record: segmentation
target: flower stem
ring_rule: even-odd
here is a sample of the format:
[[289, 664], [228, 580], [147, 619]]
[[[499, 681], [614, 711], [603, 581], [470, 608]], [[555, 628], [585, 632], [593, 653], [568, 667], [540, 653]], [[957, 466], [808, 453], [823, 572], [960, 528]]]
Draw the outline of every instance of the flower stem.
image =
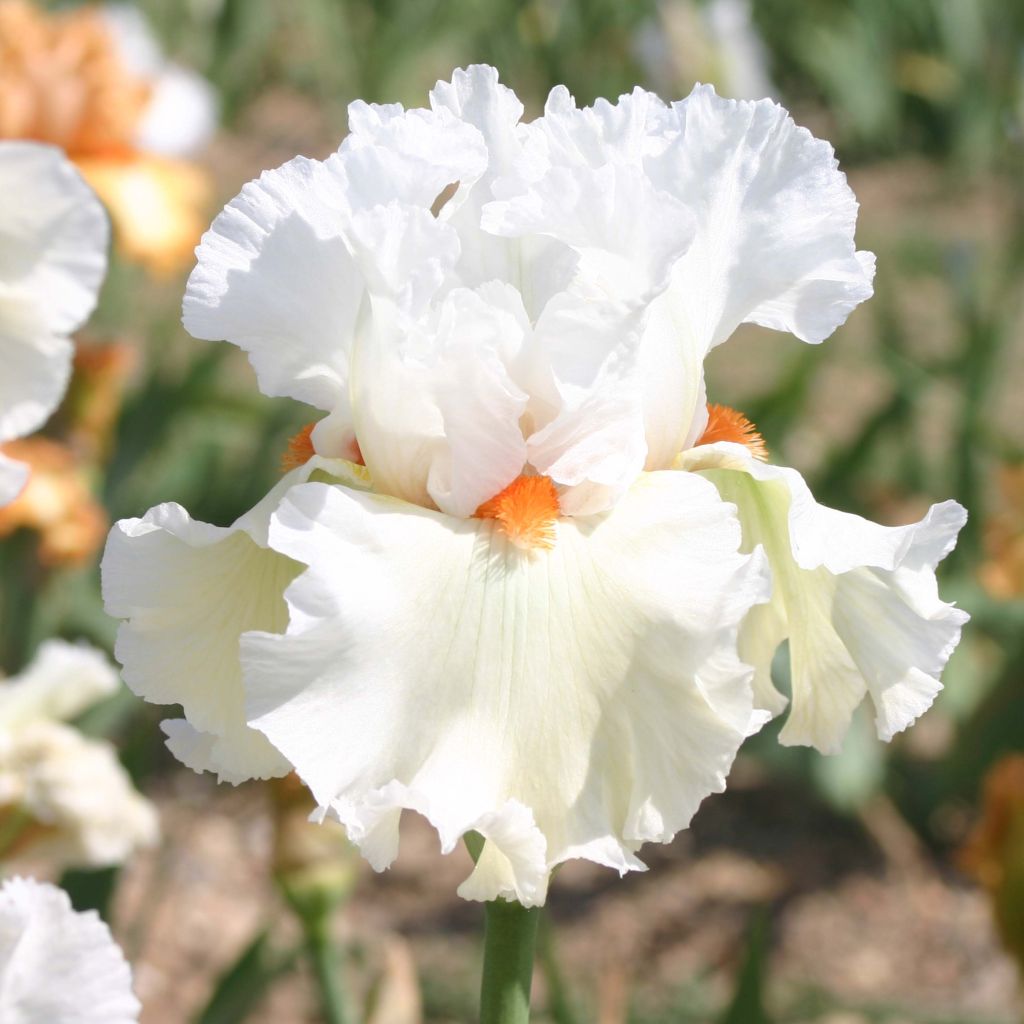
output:
[[480, 1024], [528, 1024], [530, 1012], [530, 995], [537, 927], [541, 908], [526, 908], [516, 902], [497, 899], [486, 904], [485, 944], [481, 999]]
[[326, 922], [304, 922], [306, 926], [306, 939], [309, 958], [318, 983], [326, 1024], [347, 1024], [348, 1020], [345, 995], [339, 976], [340, 966], [336, 948], [330, 936]]

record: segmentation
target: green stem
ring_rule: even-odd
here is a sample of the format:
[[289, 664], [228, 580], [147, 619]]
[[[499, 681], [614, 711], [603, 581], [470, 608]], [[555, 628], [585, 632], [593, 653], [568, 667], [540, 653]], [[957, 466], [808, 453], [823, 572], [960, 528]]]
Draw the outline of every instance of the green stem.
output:
[[345, 995], [340, 979], [340, 966], [336, 948], [330, 937], [328, 923], [326, 919], [319, 921], [305, 921], [306, 931], [307, 951], [318, 983], [326, 1024], [347, 1024], [348, 1020]]
[[528, 1024], [530, 1013], [530, 996], [535, 944], [540, 908], [526, 908], [518, 903], [497, 899], [486, 904], [485, 944], [481, 998], [480, 1024]]

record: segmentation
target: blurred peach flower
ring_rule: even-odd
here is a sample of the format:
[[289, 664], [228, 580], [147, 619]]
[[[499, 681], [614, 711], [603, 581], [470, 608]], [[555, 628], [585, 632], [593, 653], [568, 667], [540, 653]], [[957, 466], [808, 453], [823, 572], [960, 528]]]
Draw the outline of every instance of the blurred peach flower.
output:
[[71, 443], [83, 456], [95, 462], [104, 460], [109, 450], [113, 432], [123, 401], [126, 385], [138, 366], [139, 350], [126, 341], [100, 341], [78, 338], [76, 346], [72, 379], [61, 412], [61, 419]]
[[996, 599], [1008, 599], [1024, 595], [1024, 464], [1001, 467], [998, 478], [1002, 506], [986, 525], [985, 538], [986, 558], [979, 570], [981, 584]]
[[993, 765], [986, 776], [981, 817], [959, 854], [961, 866], [984, 886], [991, 898], [996, 920], [1004, 945], [1024, 970], [1024, 754], [1013, 754], [1003, 757]]
[[188, 261], [204, 225], [203, 211], [209, 191], [205, 173], [184, 158], [206, 142], [216, 122], [212, 88], [198, 76], [165, 60], [141, 14], [129, 6], [87, 6], [49, 14], [26, 0], [0, 0], [0, 138], [38, 140], [64, 148], [109, 208], [122, 253], [158, 274], [172, 273]]
[[102, 543], [109, 522], [103, 508], [92, 496], [85, 467], [67, 446], [39, 436], [10, 442], [2, 447], [2, 453], [29, 467], [28, 481], [18, 497], [8, 505], [0, 507], [0, 538], [7, 537], [22, 527], [39, 534], [39, 560], [48, 567], [83, 563], [93, 556]]

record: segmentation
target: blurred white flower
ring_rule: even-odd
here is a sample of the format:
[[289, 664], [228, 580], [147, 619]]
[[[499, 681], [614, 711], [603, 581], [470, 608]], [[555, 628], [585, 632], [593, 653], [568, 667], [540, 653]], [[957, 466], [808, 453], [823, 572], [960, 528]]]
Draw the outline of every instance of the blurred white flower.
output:
[[43, 644], [35, 660], [22, 674], [0, 684], [0, 860], [31, 858], [60, 866], [106, 866], [121, 863], [138, 848], [154, 844], [159, 831], [155, 807], [135, 790], [109, 743], [89, 738], [62, 721], [75, 716], [100, 699], [114, 692], [119, 684], [115, 673], [100, 651], [56, 640]]
[[100, 15], [111, 33], [122, 62], [133, 75], [147, 83], [147, 100], [135, 125], [133, 143], [137, 149], [169, 157], [192, 156], [210, 142], [217, 125], [217, 97], [210, 83], [194, 71], [168, 60], [163, 53], [160, 44], [144, 14], [136, 5], [129, 3], [111, 3], [99, 8]]
[[24, 878], [11, 878], [0, 887], [0, 1019], [6, 1024], [136, 1024], [141, 1008], [131, 989], [131, 970], [108, 927], [94, 911], [75, 913], [67, 894], [55, 886]]
[[[0, 193], [5, 197], [0, 215], [0, 443], [28, 434], [42, 425], [60, 403], [69, 377], [73, 348], [69, 335], [84, 322], [93, 309], [106, 267], [109, 228], [102, 206], [61, 151], [38, 143], [0, 142]], [[12, 501], [25, 483], [27, 468], [0, 453], [0, 505]]]
[[[184, 323], [197, 338], [230, 340], [248, 352], [264, 393], [301, 400], [329, 414], [297, 439], [292, 455], [309, 457], [258, 508], [228, 529], [193, 522], [179, 506], [162, 506], [113, 530], [103, 565], [107, 609], [124, 622], [116, 649], [130, 687], [151, 701], [182, 704], [185, 720], [168, 724], [172, 748], [187, 764], [233, 780], [295, 769], [378, 869], [396, 856], [400, 811], [413, 808], [434, 823], [446, 851], [471, 829], [489, 840], [461, 895], [542, 903], [552, 867], [580, 856], [627, 872], [643, 842], [671, 840], [708, 793], [720, 791], [738, 746], [780, 706], [736, 651], [770, 593], [770, 572], [812, 571], [804, 505], [793, 501], [792, 536], [769, 545], [757, 493], [740, 510], [720, 496], [715, 452], [742, 452], [742, 472], [758, 482], [764, 445], [738, 413], [708, 410], [702, 373], [705, 354], [747, 321], [822, 342], [871, 291], [874, 259], [853, 246], [856, 204], [829, 146], [795, 125], [777, 104], [724, 101], [706, 86], [672, 106], [643, 91], [581, 110], [563, 88], [553, 90], [541, 119], [521, 125], [522, 105], [489, 68], [473, 66], [434, 88], [429, 111], [353, 103], [348, 138], [326, 162], [297, 159], [247, 185], [205, 234], [184, 303]], [[832, 556], [800, 593], [853, 615], [865, 587], [878, 587], [903, 639], [913, 631], [912, 613], [948, 618], [946, 606], [924, 600], [939, 550], [951, 544], [959, 519], [949, 508], [920, 530], [887, 531], [852, 517], [830, 518]], [[805, 683], [835, 735], [866, 688], [885, 710], [883, 734], [921, 710], [936, 670], [956, 630], [935, 629], [890, 655], [865, 646], [870, 625], [829, 635], [792, 603], [782, 635], [841, 648], [855, 663], [845, 702], [829, 710], [830, 676], [811, 665]], [[819, 739], [794, 723], [790, 738]]]

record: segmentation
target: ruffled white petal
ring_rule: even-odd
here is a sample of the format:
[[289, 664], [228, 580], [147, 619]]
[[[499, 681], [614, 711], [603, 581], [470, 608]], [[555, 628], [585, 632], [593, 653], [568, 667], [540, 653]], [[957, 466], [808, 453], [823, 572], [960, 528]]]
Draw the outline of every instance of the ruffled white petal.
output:
[[570, 278], [573, 262], [567, 250], [545, 239], [522, 240], [495, 236], [481, 229], [482, 210], [495, 196], [495, 191], [502, 179], [511, 174], [523, 156], [524, 129], [519, 124], [524, 107], [511, 89], [499, 83], [497, 70], [483, 64], [455, 70], [451, 82], [439, 81], [429, 96], [432, 110], [450, 113], [479, 132], [486, 150], [486, 165], [480, 174], [458, 179], [459, 187], [439, 215], [458, 232], [461, 251], [456, 273], [465, 285], [476, 286], [495, 280], [509, 282], [520, 290], [525, 307], [534, 318], [550, 296]]
[[483, 209], [483, 226], [487, 231], [517, 236], [553, 236], [577, 254], [576, 276], [618, 297], [643, 297], [648, 306], [644, 336], [634, 359], [648, 448], [646, 469], [666, 468], [695, 432], [694, 421], [702, 415], [703, 359], [709, 348], [725, 340], [741, 322], [756, 322], [816, 343], [828, 336], [871, 291], [873, 255], [855, 251], [853, 240], [857, 206], [829, 146], [796, 127], [783, 109], [770, 101], [738, 102], [719, 99], [710, 87], [698, 87], [689, 98], [668, 108], [656, 97], [639, 89], [612, 104], [602, 100], [581, 110], [561, 86], [552, 92], [543, 117], [522, 129], [525, 142], [495, 201]]
[[296, 398], [324, 410], [332, 410], [343, 394], [347, 378], [348, 353], [365, 286], [341, 230], [349, 217], [344, 173], [337, 158], [322, 162], [300, 157], [246, 185], [213, 222], [197, 250], [197, 265], [189, 278], [183, 308], [183, 324], [194, 337], [210, 340], [226, 339], [247, 352], [264, 394]]
[[126, 621], [120, 626], [115, 652], [127, 684], [138, 695], [153, 703], [181, 704], [193, 732], [184, 732], [181, 725], [168, 724], [169, 748], [192, 768], [216, 772], [225, 782], [285, 775], [291, 766], [260, 735], [246, 726], [238, 648], [240, 635], [248, 629], [283, 630], [288, 618], [282, 592], [301, 566], [265, 546], [270, 514], [288, 488], [319, 470], [341, 474], [352, 483], [358, 483], [358, 468], [317, 458], [287, 475], [263, 502], [228, 528], [193, 521], [178, 504], [159, 505], [141, 519], [119, 521], [111, 532], [102, 563], [103, 594], [108, 614]]
[[969, 616], [939, 598], [935, 574], [937, 564], [951, 551], [967, 513], [952, 500], [933, 506], [920, 522], [902, 527], [886, 527], [817, 504], [797, 471], [756, 462], [741, 446], [723, 444], [700, 447], [685, 454], [680, 464], [693, 470], [716, 465], [729, 468], [703, 469], [725, 499], [736, 504], [744, 529], [744, 547], [763, 544], [771, 565], [775, 588], [770, 609], [754, 609], [741, 632], [740, 653], [756, 667], [755, 689], [762, 706], [777, 712], [784, 701], [770, 683], [770, 661], [780, 641], [789, 637], [793, 705], [779, 739], [784, 743], [813, 745], [825, 753], [839, 749], [854, 709], [869, 695], [874, 706], [877, 732], [884, 741], [907, 727], [928, 708], [941, 688], [940, 675]]
[[519, 423], [528, 398], [513, 382], [508, 368], [523, 343], [524, 325], [513, 313], [466, 289], [455, 289], [421, 321], [398, 320], [389, 338], [382, 329], [361, 349], [353, 374], [352, 404], [354, 424], [362, 455], [378, 490], [423, 505], [435, 505], [455, 516], [469, 516], [522, 472], [527, 450]]
[[351, 200], [354, 206], [366, 208], [395, 201], [430, 210], [447, 186], [462, 184], [467, 190], [487, 169], [487, 149], [482, 135], [474, 126], [461, 120], [447, 110], [403, 110], [399, 105], [383, 106], [356, 101], [349, 106], [350, 134], [340, 147], [351, 182]]
[[858, 206], [830, 146], [796, 125], [783, 108], [769, 100], [738, 101], [719, 98], [711, 86], [697, 86], [688, 98], [672, 105], [667, 131], [675, 136], [669, 145], [645, 163], [657, 185], [688, 202], [697, 217], [696, 237], [678, 267], [678, 289], [696, 340], [707, 349], [726, 340], [740, 323], [751, 322], [795, 334], [799, 339], [816, 344], [831, 334], [855, 306], [872, 295], [873, 255], [856, 251], [853, 238]]
[[70, 720], [93, 704], [116, 691], [120, 680], [103, 652], [83, 644], [73, 644], [58, 640], [48, 640], [41, 645], [35, 658], [23, 672], [0, 683], [0, 728], [17, 728], [31, 721], [46, 720]]
[[76, 914], [66, 893], [52, 885], [21, 878], [11, 878], [0, 889], [0, 1018], [7, 1024], [136, 1024], [141, 1008], [131, 989], [131, 970], [107, 926], [94, 911]]
[[[468, 830], [487, 831], [495, 848], [465, 889], [479, 899], [513, 891], [518, 900], [541, 901], [549, 868], [569, 857], [586, 856], [624, 871], [639, 865], [633, 853], [645, 841], [666, 841], [687, 823], [705, 794], [723, 789], [726, 771], [754, 716], [748, 669], [734, 655], [738, 623], [751, 604], [768, 596], [761, 558], [738, 557], [739, 531], [731, 509], [694, 475], [667, 473], [642, 478], [609, 515], [558, 521], [555, 548], [524, 553], [490, 521], [458, 520], [383, 496], [316, 484], [291, 489], [271, 522], [270, 545], [309, 567], [286, 591], [290, 617], [287, 634], [249, 633], [241, 641], [249, 718], [295, 766], [322, 805], [331, 805], [380, 868], [395, 856], [398, 810], [411, 806], [432, 820], [446, 849]], [[542, 859], [534, 827], [545, 840]]]
[[59, 149], [28, 142], [0, 142], [0, 192], [7, 198], [0, 210], [0, 366], [0, 441], [25, 434], [39, 427], [56, 407], [67, 383], [72, 349], [66, 336], [80, 325], [92, 311], [105, 270], [109, 231], [106, 216], [98, 200]]

